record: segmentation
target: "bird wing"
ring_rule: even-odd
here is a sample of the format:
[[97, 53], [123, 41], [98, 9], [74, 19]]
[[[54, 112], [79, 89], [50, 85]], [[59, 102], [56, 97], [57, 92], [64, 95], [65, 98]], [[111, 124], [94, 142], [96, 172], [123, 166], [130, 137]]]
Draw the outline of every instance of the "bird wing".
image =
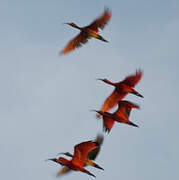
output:
[[122, 119], [127, 120], [129, 116], [132, 109], [133, 108], [139, 109], [139, 106], [133, 103], [132, 103], [129, 101], [123, 100], [125, 101], [119, 101], [118, 104], [118, 108], [116, 112], [114, 113], [117, 115], [121, 117]]
[[116, 112], [115, 111], [115, 115], [116, 115], [122, 119], [123, 120], [127, 121], [130, 119], [128, 119], [132, 108], [127, 106], [119, 106], [118, 104], [118, 108]]
[[129, 101], [125, 101], [123, 102], [127, 104], [126, 105], [124, 109], [124, 112], [127, 116], [128, 118], [130, 115], [130, 113], [133, 107], [134, 108], [139, 109], [140, 107], [136, 104], [132, 103]]
[[118, 107], [124, 107], [128, 108], [126, 107], [130, 108], [134, 108], [139, 109], [140, 108], [139, 105], [136, 104], [126, 100], [122, 100], [118, 102]]
[[124, 121], [129, 121], [128, 116], [129, 118], [128, 114], [127, 107], [121, 106], [123, 107], [118, 107], [118, 108], [114, 114], [115, 120], [119, 122]]
[[98, 145], [99, 147], [96, 148], [90, 151], [87, 156], [87, 159], [94, 160], [95, 160], [100, 150], [100, 148], [103, 142], [104, 137], [102, 137], [104, 136], [99, 134], [95, 140], [95, 141]]
[[89, 38], [90, 38], [87, 33], [83, 32], [80, 32], [76, 37], [69, 42], [66, 46], [60, 53], [62, 54], [66, 54], [75, 49], [75, 48], [79, 48], [80, 47], [84, 44], [87, 43]]
[[114, 124], [115, 121], [111, 118], [107, 116], [103, 116], [103, 128], [106, 133], [108, 131], [109, 132], [112, 128]]
[[60, 170], [58, 172], [56, 176], [58, 177], [64, 174], [66, 174], [72, 171], [70, 170], [72, 169], [70, 169], [66, 166], [64, 167]]
[[125, 114], [128, 118], [130, 115], [130, 113], [132, 109], [131, 107], [125, 107], [127, 108], [123, 108], [124, 115]]
[[89, 25], [88, 28], [93, 29], [93, 30], [98, 31], [98, 28], [103, 29], [104, 29], [105, 25], [107, 24], [111, 17], [111, 11], [109, 9], [105, 9], [104, 13], [98, 18]]
[[[118, 102], [120, 100], [127, 94], [123, 92], [120, 93], [115, 90], [114, 90], [111, 95], [107, 98], [101, 108], [102, 113], [103, 112], [107, 112], [115, 106]], [[97, 116], [98, 118], [99, 116], [99, 118], [103, 116], [98, 113]]]
[[141, 70], [138, 70], [137, 72], [136, 70], [136, 74], [132, 75], [126, 77], [122, 82], [123, 83], [131, 87], [133, 87], [139, 82], [142, 77], [143, 73]]
[[98, 147], [96, 143], [91, 141], [86, 141], [88, 142], [83, 142], [79, 144], [74, 147], [74, 155], [72, 159], [72, 162], [75, 164], [77, 164], [83, 167], [85, 164], [87, 157], [88, 153], [92, 150]]

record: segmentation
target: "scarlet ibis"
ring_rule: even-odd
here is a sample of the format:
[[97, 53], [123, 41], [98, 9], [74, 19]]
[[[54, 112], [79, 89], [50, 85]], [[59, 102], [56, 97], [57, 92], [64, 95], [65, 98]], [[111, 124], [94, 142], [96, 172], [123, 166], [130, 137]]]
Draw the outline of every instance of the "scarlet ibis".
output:
[[[101, 146], [103, 142], [103, 135], [99, 134], [95, 140], [95, 143], [96, 141], [98, 143], [98, 147], [94, 149], [88, 153], [87, 158], [85, 164], [85, 166], [90, 165], [88, 166], [92, 166], [99, 169], [104, 170], [104, 169], [94, 162], [94, 161], [99, 153]], [[62, 176], [60, 175], [65, 174], [71, 171], [70, 170], [67, 166], [63, 167], [57, 174], [57, 176]], [[59, 153], [59, 154], [63, 154], [65, 155], [73, 158], [73, 155], [71, 153], [67, 152], [63, 153]]]
[[111, 17], [111, 11], [109, 9], [105, 9], [104, 13], [98, 18], [95, 20], [89, 25], [84, 27], [80, 27], [78, 26], [74, 23], [63, 23], [66, 24], [80, 30], [81, 31], [75, 38], [71, 40], [61, 52], [61, 54], [66, 54], [75, 49], [81, 46], [87, 42], [88, 40], [88, 39], [92, 38], [92, 37], [100, 40], [105, 42], [109, 42], [103, 38], [103, 37], [98, 34], [98, 30], [101, 29], [103, 29], [110, 19]]
[[62, 165], [63, 166], [65, 166], [72, 170], [79, 171], [80, 171], [89, 175], [95, 177], [95, 175], [91, 173], [87, 170], [84, 168], [88, 154], [91, 151], [97, 148], [99, 148], [98, 142], [92, 141], [88, 141], [75, 145], [74, 150], [74, 154], [71, 160], [66, 159], [62, 157], [50, 159], [48, 160], [51, 160]]
[[100, 111], [98, 111], [94, 110], [101, 115], [102, 115], [103, 119], [103, 129], [104, 131], [109, 133], [112, 128], [114, 124], [114, 122], [127, 123], [125, 124], [131, 125], [137, 127], [139, 126], [135, 124], [129, 120], [129, 116], [132, 109], [133, 108], [139, 109], [139, 106], [135, 104], [128, 101], [122, 100], [118, 102], [118, 109], [113, 113], [106, 112]]
[[[115, 87], [114, 91], [112, 93], [105, 101], [101, 108], [102, 113], [103, 112], [106, 112], [110, 110], [112, 108], [121, 100], [129, 93], [130, 93], [143, 98], [143, 96], [134, 89], [135, 86], [140, 80], [142, 77], [143, 73], [139, 68], [138, 72], [136, 69], [136, 73], [134, 75], [130, 75], [128, 76], [122, 81], [115, 83], [112, 82], [106, 79], [97, 79]], [[99, 114], [96, 115], [99, 117], [101, 117], [101, 115]]]

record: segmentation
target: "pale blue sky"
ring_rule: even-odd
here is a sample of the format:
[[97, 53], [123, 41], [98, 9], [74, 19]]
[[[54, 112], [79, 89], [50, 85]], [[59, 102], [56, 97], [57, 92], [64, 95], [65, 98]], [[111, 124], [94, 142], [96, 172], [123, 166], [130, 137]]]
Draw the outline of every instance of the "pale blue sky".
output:
[[[93, 0], [89, 1], [81, 0], [50, 0], [28, 1], [18, 0], [14, 1], [6, 0], [0, 0], [0, 37], [1, 41], [0, 46], [0, 117], [1, 121], [0, 132], [0, 179], [6, 179], [29, 180], [36, 179], [51, 180], [56, 179], [55, 174], [62, 167], [52, 162], [44, 162], [48, 158], [55, 157], [58, 152], [68, 151], [73, 152], [73, 146], [81, 142], [95, 138], [96, 134], [102, 131], [102, 120], [95, 120], [95, 114], [89, 111], [93, 109], [99, 109], [107, 96], [112, 92], [113, 88], [95, 80], [95, 78], [107, 78], [113, 81], [119, 81], [128, 75], [134, 73], [136, 69], [141, 68], [144, 72], [144, 76], [135, 89], [144, 95], [144, 99], [129, 95], [125, 98], [140, 105], [142, 109], [133, 111], [129, 119], [141, 127], [135, 128], [121, 124], [116, 124], [109, 135], [105, 135], [105, 140], [101, 152], [96, 160], [98, 164], [105, 168], [105, 172], [91, 167], [87, 167], [98, 179], [149, 180], [153, 179], [172, 180], [179, 179], [178, 166], [179, 168], [178, 114], [179, 100], [178, 96], [179, 88], [178, 78], [179, 40], [179, 0], [128, 0], [124, 1], [104, 0]], [[80, 26], [87, 25], [98, 16], [102, 14], [105, 6], [112, 10], [112, 18], [108, 25], [100, 34], [110, 42], [105, 43], [92, 39], [83, 47], [65, 56], [57, 55], [73, 37], [77, 35], [78, 31], [61, 23], [66, 22], [74, 22]], [[74, 172], [62, 178], [71, 180], [75, 178], [81, 180], [94, 178], [82, 173]]]

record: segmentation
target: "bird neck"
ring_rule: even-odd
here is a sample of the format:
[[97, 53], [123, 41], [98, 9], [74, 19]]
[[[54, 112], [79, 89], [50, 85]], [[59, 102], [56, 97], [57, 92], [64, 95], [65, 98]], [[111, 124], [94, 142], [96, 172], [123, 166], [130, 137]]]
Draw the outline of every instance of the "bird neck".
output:
[[76, 28], [77, 29], [81, 30], [81, 28], [75, 24], [74, 23], [72, 27]]
[[63, 158], [62, 157], [59, 161], [60, 164], [66, 166], [68, 166], [70, 161], [67, 159]]
[[112, 116], [112, 114], [108, 112], [104, 112], [100, 111], [100, 113], [103, 117], [107, 117], [111, 118]]
[[105, 112], [105, 116], [109, 117], [110, 118], [114, 117], [113, 116], [113, 114], [108, 112]]
[[116, 83], [114, 83], [108, 80], [107, 80], [104, 82], [113, 86], [116, 86]]

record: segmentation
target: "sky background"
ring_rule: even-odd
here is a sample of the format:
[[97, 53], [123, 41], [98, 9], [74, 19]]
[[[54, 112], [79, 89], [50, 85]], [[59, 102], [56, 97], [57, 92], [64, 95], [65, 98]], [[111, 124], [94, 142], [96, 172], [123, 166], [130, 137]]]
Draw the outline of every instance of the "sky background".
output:
[[[30, 180], [34, 179], [53, 180], [61, 166], [52, 162], [45, 162], [46, 159], [55, 157], [58, 152], [73, 151], [73, 146], [81, 142], [94, 139], [98, 133], [102, 131], [102, 120], [97, 120], [92, 109], [99, 109], [108, 95], [112, 92], [113, 88], [100, 81], [96, 81], [95, 78], [107, 78], [112, 81], [117, 82], [122, 80], [128, 75], [135, 73], [136, 69], [142, 69], [145, 74], [135, 89], [144, 95], [144, 99], [129, 94], [124, 98], [140, 105], [141, 109], [132, 111], [130, 120], [139, 125], [140, 128], [131, 127], [124, 124], [115, 124], [109, 135], [106, 135], [102, 149], [96, 161], [106, 171], [101, 171], [92, 167], [87, 167], [98, 179], [149, 180], [153, 179], [172, 180], [179, 179], [179, 148], [178, 131], [179, 123], [178, 114], [179, 100], [178, 96], [179, 88], [178, 73], [179, 61], [179, 0], [173, 0], [118, 0], [93, 0], [89, 1], [83, 0], [46, 0], [32, 1], [18, 0], [14, 1], [6, 0], [0, 0], [0, 104], [0, 179]], [[112, 17], [110, 22], [100, 34], [110, 42], [108, 43], [92, 39], [84, 46], [65, 56], [59, 56], [59, 52], [64, 48], [68, 41], [78, 34], [78, 30], [61, 24], [65, 22], [74, 22], [80, 26], [86, 26], [103, 13], [105, 7], [109, 7], [112, 12]], [[94, 178], [79, 172], [75, 172], [60, 178], [68, 180], [77, 179], [81, 180]]]

